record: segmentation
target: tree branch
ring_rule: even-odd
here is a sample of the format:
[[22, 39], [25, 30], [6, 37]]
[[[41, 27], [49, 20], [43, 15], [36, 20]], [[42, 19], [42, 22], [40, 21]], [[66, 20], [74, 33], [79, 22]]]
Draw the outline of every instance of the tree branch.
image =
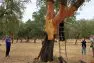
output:
[[77, 9], [86, 1], [84, 0], [78, 0], [74, 3], [68, 8], [67, 9], [66, 11], [68, 12], [67, 14], [67, 18], [68, 17], [73, 15], [76, 10], [77, 12]]
[[47, 11], [46, 18], [47, 20], [51, 19], [55, 16], [54, 7], [54, 0], [47, 0]]
[[54, 33], [54, 29], [52, 19], [53, 19], [55, 15], [54, 8], [54, 2], [53, 1], [55, 0], [47, 0], [47, 13], [46, 18], [45, 31], [47, 32], [48, 36], [48, 40], [50, 40], [54, 39], [54, 35], [53, 37]]
[[62, 22], [62, 19], [63, 21], [66, 16], [66, 10], [67, 4], [67, 0], [59, 0], [59, 7], [60, 7], [58, 12], [56, 16], [55, 16], [53, 20], [54, 24], [54, 26], [56, 26], [60, 23]]

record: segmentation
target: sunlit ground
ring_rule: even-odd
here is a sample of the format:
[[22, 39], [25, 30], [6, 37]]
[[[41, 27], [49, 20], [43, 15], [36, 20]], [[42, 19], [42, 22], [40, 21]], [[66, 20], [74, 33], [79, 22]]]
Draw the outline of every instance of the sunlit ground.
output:
[[[22, 43], [18, 42], [19, 43], [14, 42], [14, 44], [12, 44], [11, 48], [10, 57], [7, 57], [6, 59], [5, 54], [5, 43], [1, 41], [0, 42], [2, 45], [0, 47], [0, 63], [32, 63], [34, 58], [37, 57], [41, 48], [41, 40], [37, 40], [37, 43], [33, 43], [32, 39], [30, 42], [31, 43], [24, 43], [26, 42]], [[92, 49], [90, 48], [90, 44], [88, 40], [86, 41], [88, 42], [87, 45], [87, 54], [86, 55], [82, 55], [81, 52], [81, 42], [80, 44], [81, 40], [78, 41], [77, 45], [74, 45], [75, 41], [76, 40], [68, 40], [67, 43], [67, 58], [65, 54], [65, 49], [64, 42], [61, 43], [62, 53], [61, 53], [64, 58], [64, 59], [68, 61], [68, 63], [80, 63], [80, 60], [82, 60], [88, 63], [90, 63], [94, 61], [94, 58], [92, 56]], [[55, 43], [54, 50], [54, 56], [56, 57], [60, 56], [59, 55], [58, 51], [59, 53], [58, 43], [59, 42]], [[54, 61], [53, 63], [55, 63]]]

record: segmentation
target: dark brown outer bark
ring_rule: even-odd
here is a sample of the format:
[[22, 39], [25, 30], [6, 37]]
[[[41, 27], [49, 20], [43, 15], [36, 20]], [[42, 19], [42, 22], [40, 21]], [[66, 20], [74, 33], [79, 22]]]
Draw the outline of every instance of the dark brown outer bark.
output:
[[46, 32], [45, 36], [46, 34], [45, 40], [43, 41], [41, 50], [39, 54], [38, 59], [40, 56], [40, 60], [44, 62], [53, 61], [53, 52], [54, 44], [54, 40], [48, 40], [48, 36]]

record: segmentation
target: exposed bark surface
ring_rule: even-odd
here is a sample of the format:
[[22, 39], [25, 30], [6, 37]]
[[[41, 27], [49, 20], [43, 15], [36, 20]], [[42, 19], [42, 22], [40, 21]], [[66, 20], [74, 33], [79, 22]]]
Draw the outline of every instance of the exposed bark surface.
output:
[[83, 4], [84, 0], [78, 0], [70, 5], [68, 8], [67, 4], [67, 0], [59, 0], [59, 10], [57, 14], [55, 16], [54, 7], [54, 0], [48, 0], [47, 3], [47, 14], [45, 20], [46, 20], [45, 29], [46, 33], [47, 31], [48, 36], [48, 40], [49, 40], [53, 39], [53, 35], [57, 32], [57, 27], [63, 20], [64, 22], [64, 19], [73, 15], [74, 15], [75, 11]]
[[54, 2], [53, 1], [55, 0], [48, 0], [47, 5], [47, 12], [45, 20], [46, 20], [45, 29], [46, 33], [47, 31], [48, 36], [48, 40], [52, 40], [54, 38], [53, 34], [54, 36], [54, 31], [53, 20], [51, 19], [53, 19], [55, 15], [54, 8]]
[[64, 19], [73, 15], [74, 13], [80, 6], [81, 5], [83, 4], [84, 0], [78, 0], [72, 4], [72, 5], [68, 7], [67, 4], [67, 0], [59, 0], [59, 7], [60, 7], [58, 12], [56, 16], [54, 10], [54, 0], [47, 0], [47, 12], [45, 20], [46, 20], [45, 26], [45, 30], [47, 34], [46, 33], [46, 37], [42, 45], [41, 51], [40, 52], [38, 58], [40, 57], [40, 60], [44, 62], [51, 61], [53, 61], [53, 55], [54, 41], [54, 36], [57, 32], [57, 27], [63, 20], [64, 22]]

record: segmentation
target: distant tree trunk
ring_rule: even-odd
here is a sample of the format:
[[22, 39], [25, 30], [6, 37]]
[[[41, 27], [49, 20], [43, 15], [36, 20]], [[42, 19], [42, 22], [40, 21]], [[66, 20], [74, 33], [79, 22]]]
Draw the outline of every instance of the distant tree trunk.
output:
[[77, 41], [79, 37], [80, 33], [78, 33], [76, 37], [75, 45], [77, 45]]
[[18, 43], [18, 36], [16, 42]]
[[14, 38], [12, 36], [12, 44], [14, 42]]
[[34, 42], [35, 44], [37, 39], [35, 38], [34, 38]]
[[29, 37], [28, 35], [26, 42], [29, 42]]
[[5, 40], [6, 36], [4, 34], [2, 37], [2, 42]]
[[22, 43], [22, 38], [20, 38], [20, 42]]
[[76, 46], [77, 44], [77, 40], [79, 39], [76, 39], [75, 44]]

